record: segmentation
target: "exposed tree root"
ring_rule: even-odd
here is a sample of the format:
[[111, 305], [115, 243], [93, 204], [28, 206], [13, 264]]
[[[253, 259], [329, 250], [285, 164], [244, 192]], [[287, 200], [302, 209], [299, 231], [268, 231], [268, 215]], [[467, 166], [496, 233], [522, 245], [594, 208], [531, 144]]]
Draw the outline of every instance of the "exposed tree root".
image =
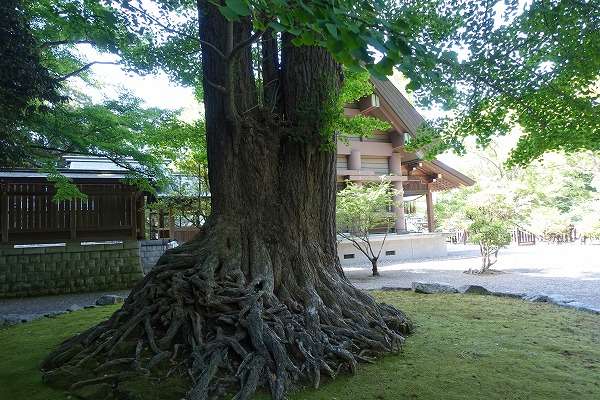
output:
[[[342, 371], [354, 372], [358, 362], [371, 362], [377, 355], [399, 351], [411, 324], [403, 313], [389, 305], [376, 303], [371, 296], [354, 288], [336, 269], [314, 267], [315, 281], [300, 284], [281, 276], [275, 289], [272, 265], [263, 269], [251, 267], [254, 280], [247, 282], [245, 278], [249, 274], [230, 257], [240, 249], [227, 241], [228, 258], [214, 256], [215, 252], [207, 249], [224, 248], [214, 240], [221, 235], [207, 235], [172, 251], [161, 258], [159, 265], [137, 285], [121, 309], [108, 320], [66, 341], [46, 359], [42, 367], [48, 384], [68, 389], [85, 398], [127, 398], [120, 389], [123, 382], [142, 376], [152, 380], [178, 376], [189, 380], [188, 400], [200, 400], [223, 397], [228, 393], [235, 393], [234, 400], [250, 399], [257, 389], [263, 387], [270, 391], [273, 399], [283, 399], [286, 392], [297, 384], [310, 383], [315, 387], [319, 386], [322, 374], [333, 378]], [[264, 265], [269, 262], [260, 246], [254, 246], [253, 257]], [[82, 388], [95, 385], [99, 390], [83, 393]]]

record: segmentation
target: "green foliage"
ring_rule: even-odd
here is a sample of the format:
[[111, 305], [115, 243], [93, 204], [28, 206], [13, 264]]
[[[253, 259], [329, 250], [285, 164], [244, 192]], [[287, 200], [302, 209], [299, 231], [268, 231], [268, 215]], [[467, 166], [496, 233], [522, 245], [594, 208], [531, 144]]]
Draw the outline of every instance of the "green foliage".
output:
[[393, 203], [393, 189], [388, 181], [383, 180], [378, 183], [372, 183], [356, 184], [349, 181], [346, 183], [346, 187], [337, 193], [336, 214], [337, 227], [339, 232], [348, 232], [352, 235], [358, 237], [363, 237], [368, 236], [370, 230], [382, 225], [389, 223], [392, 219], [389, 210]]
[[[598, 84], [600, 77], [600, 10], [596, 1], [534, 1], [520, 12], [513, 2], [508, 2], [512, 22], [505, 22], [500, 26], [475, 12], [464, 21], [480, 21], [482, 29], [467, 29], [461, 36], [461, 42], [469, 52], [465, 60], [455, 67], [455, 78], [463, 88], [463, 104], [455, 112], [456, 118], [440, 120], [433, 124], [435, 128], [414, 141], [413, 145], [435, 153], [451, 148], [463, 152], [463, 138], [474, 135], [482, 147], [488, 145], [494, 136], [507, 134], [517, 125], [526, 133], [519, 140], [508, 161], [510, 165], [525, 165], [550, 151], [577, 152], [583, 150], [600, 150], [600, 88]], [[487, 15], [495, 13], [486, 8]]]
[[489, 204], [491, 205], [473, 208], [467, 212], [467, 216], [473, 222], [466, 228], [469, 235], [469, 241], [490, 248], [498, 248], [510, 244], [511, 238], [511, 232], [514, 225], [496, 216], [494, 212], [496, 204]]
[[508, 203], [503, 196], [496, 196], [485, 200], [479, 204], [468, 206], [465, 211], [469, 224], [466, 229], [468, 236], [468, 240], [472, 243], [479, 244], [482, 257], [482, 268], [481, 272], [485, 272], [496, 262], [499, 249], [511, 243], [511, 232], [515, 225], [516, 213], [512, 205]]
[[25, 139], [22, 135], [15, 135], [14, 129], [22, 123], [33, 113], [47, 109], [46, 102], [59, 102], [61, 98], [57, 90], [57, 85], [46, 68], [42, 65], [36, 41], [26, 22], [24, 9], [18, 0], [5, 0], [0, 3], [0, 72], [0, 127], [0, 158], [5, 166], [11, 166], [19, 163], [20, 159], [26, 155], [27, 151], [22, 147]]
[[54, 183], [55, 188], [56, 192], [51, 201], [58, 202], [74, 199], [86, 199], [87, 195], [79, 191], [78, 187], [72, 183], [71, 179], [59, 173], [53, 166], [49, 166], [47, 170], [48, 174], [47, 179], [50, 182]]
[[354, 71], [346, 69], [344, 73], [344, 80], [340, 95], [336, 103], [334, 115], [330, 130], [336, 133], [338, 139], [345, 140], [349, 137], [367, 137], [378, 131], [386, 131], [390, 128], [390, 124], [377, 118], [361, 115], [357, 115], [349, 118], [344, 115], [344, 106], [354, 102], [366, 96], [370, 95], [374, 92], [369, 73], [365, 71]]
[[[379, 275], [377, 269], [377, 262], [385, 242], [389, 228], [393, 221], [393, 217], [389, 211], [393, 203], [394, 190], [389, 181], [383, 180], [377, 183], [369, 183], [357, 184], [347, 181], [346, 187], [337, 193], [336, 210], [336, 229], [339, 236], [349, 241], [371, 261], [374, 276]], [[373, 248], [374, 244], [370, 240], [370, 231], [381, 226], [386, 226], [386, 234], [381, 242], [379, 249]]]
[[500, 194], [517, 210], [519, 227], [546, 239], [568, 234], [574, 227], [579, 234], [589, 231], [594, 224], [600, 220], [600, 192], [600, 158], [597, 154], [586, 152], [571, 155], [565, 154], [547, 154], [540, 160], [524, 167], [517, 166], [507, 167], [504, 162], [509, 156], [511, 146], [518, 138], [508, 136], [505, 141], [494, 140], [486, 151], [470, 148], [465, 156], [456, 162], [464, 163], [461, 169], [478, 182], [475, 186], [440, 194], [436, 206], [436, 215], [443, 228], [449, 230], [464, 230], [468, 222], [462, 210], [482, 198], [488, 198]]
[[[410, 80], [407, 89], [414, 92], [421, 105], [433, 104], [452, 111], [454, 118], [431, 121], [412, 142], [410, 146], [422, 147], [430, 156], [449, 147], [462, 152], [464, 136], [475, 135], [482, 146], [489, 144], [492, 136], [506, 134], [517, 123], [525, 132], [509, 161], [513, 164], [525, 164], [549, 150], [598, 149], [600, 52], [600, 14], [595, 0], [538, 1], [520, 6], [518, 0], [508, 0], [502, 13], [490, 2], [434, 0], [411, 2], [388, 0], [366, 1], [228, 0], [219, 3], [221, 11], [231, 21], [250, 18], [257, 32], [269, 28], [290, 38], [295, 45], [318, 45], [326, 48], [351, 71], [363, 75], [357, 80], [349, 78], [340, 101], [350, 100], [369, 91], [365, 70], [378, 78], [391, 73], [394, 66]], [[20, 7], [10, 0], [3, 9], [11, 12], [14, 30], [2, 33], [21, 40], [2, 40], [2, 46], [21, 44], [20, 55], [0, 58], [11, 63], [5, 71], [35, 75], [31, 80], [20, 77], [6, 81], [31, 83], [34, 88], [22, 97], [22, 104], [46, 105], [51, 113], [36, 112], [32, 121], [28, 118], [2, 137], [3, 159], [37, 166], [45, 148], [57, 143], [71, 151], [103, 153], [122, 161], [131, 156], [144, 171], [136, 171], [140, 176], [156, 172], [155, 160], [142, 144], [141, 149], [108, 133], [92, 135], [88, 141], [49, 130], [50, 125], [60, 129], [59, 120], [96, 119], [105, 120], [97, 109], [61, 104], [58, 98], [44, 98], [47, 76], [62, 85], [62, 94], [70, 94], [66, 78], [75, 75], [89, 80], [88, 69], [94, 60], [84, 59], [76, 50], [83, 44], [113, 55], [113, 59], [126, 69], [140, 73], [164, 71], [175, 81], [201, 90], [201, 64], [198, 60], [199, 47], [197, 2], [186, 0], [156, 0], [139, 3], [126, 0], [23, 0]], [[330, 113], [331, 131], [362, 136], [375, 129], [386, 130], [380, 122], [363, 117], [347, 120], [339, 117], [338, 108]], [[153, 132], [154, 116], [141, 112], [135, 117], [153, 122], [133, 130]], [[45, 152], [46, 156], [55, 157], [57, 153]], [[3, 53], [13, 51], [3, 46]]]
[[[150, 191], [165, 184], [167, 180], [164, 165], [172, 160], [183, 160], [205, 142], [197, 139], [204, 131], [201, 123], [186, 124], [180, 121], [178, 112], [143, 107], [142, 101], [127, 93], [122, 93], [118, 99], [95, 104], [69, 84], [68, 77], [80, 77], [92, 84], [87, 69], [97, 61], [84, 59], [78, 51], [80, 45], [90, 45], [100, 52], [114, 53], [129, 69], [139, 72], [152, 72], [158, 64], [146, 62], [152, 41], [147, 39], [145, 28], [139, 26], [138, 19], [128, 20], [133, 5], [101, 0], [46, 0], [17, 2], [12, 0], [2, 5], [2, 22], [9, 22], [7, 30], [1, 30], [4, 36], [10, 35], [10, 40], [2, 40], [3, 47], [1, 61], [9, 61], [2, 71], [15, 71], [3, 76], [0, 85], [2, 104], [2, 118], [11, 118], [15, 123], [2, 123], [3, 134], [0, 138], [0, 157], [2, 166], [48, 167], [54, 171], [51, 175], [57, 186], [59, 196], [80, 196], [74, 186], [56, 172], [56, 168], [62, 166], [60, 156], [69, 153], [104, 156], [130, 171], [127, 181]], [[11, 84], [24, 92], [19, 94], [12, 89]], [[61, 97], [48, 90], [59, 90]], [[20, 112], [20, 119], [14, 116]]]

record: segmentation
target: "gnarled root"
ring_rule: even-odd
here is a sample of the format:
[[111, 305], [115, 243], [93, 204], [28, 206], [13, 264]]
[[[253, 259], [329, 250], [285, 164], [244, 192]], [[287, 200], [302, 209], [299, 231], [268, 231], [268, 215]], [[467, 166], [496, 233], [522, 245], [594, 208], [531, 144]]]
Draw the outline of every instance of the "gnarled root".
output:
[[[47, 383], [74, 391], [80, 396], [91, 398], [123, 398], [122, 383], [142, 376], [150, 380], [161, 380], [177, 376], [189, 381], [188, 399], [195, 400], [219, 398], [233, 391], [236, 400], [248, 399], [261, 387], [268, 389], [274, 399], [281, 399], [294, 385], [309, 382], [315, 387], [319, 386], [322, 373], [332, 378], [341, 371], [355, 372], [357, 362], [369, 362], [378, 355], [399, 351], [411, 324], [404, 314], [392, 306], [376, 303], [372, 297], [349, 284], [341, 274], [316, 269], [319, 283], [300, 286], [294, 281], [287, 285], [283, 278], [277, 290], [273, 289], [273, 277], [259, 274], [250, 282], [246, 282], [240, 269], [232, 268], [223, 274], [223, 260], [218, 260], [205, 250], [215, 244], [210, 237], [205, 237], [167, 253], [151, 273], [144, 278], [132, 292], [122, 308], [108, 320], [65, 342], [46, 359], [42, 367]], [[81, 389], [93, 385], [103, 389], [84, 393]]]

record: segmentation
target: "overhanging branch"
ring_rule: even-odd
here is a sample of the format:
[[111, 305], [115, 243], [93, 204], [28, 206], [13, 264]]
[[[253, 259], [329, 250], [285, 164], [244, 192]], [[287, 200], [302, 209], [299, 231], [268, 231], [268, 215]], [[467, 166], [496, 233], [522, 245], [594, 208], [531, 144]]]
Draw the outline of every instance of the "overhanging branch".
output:
[[92, 45], [96, 45], [96, 41], [90, 40], [84, 39], [86, 40], [67, 40], [49, 41], [41, 43], [40, 46], [42, 49], [56, 46], [65, 45], [88, 44]]
[[57, 82], [61, 82], [79, 74], [88, 69], [94, 65], [115, 65], [119, 64], [117, 62], [103, 61], [93, 61], [70, 73], [61, 77], [59, 77], [55, 79]]

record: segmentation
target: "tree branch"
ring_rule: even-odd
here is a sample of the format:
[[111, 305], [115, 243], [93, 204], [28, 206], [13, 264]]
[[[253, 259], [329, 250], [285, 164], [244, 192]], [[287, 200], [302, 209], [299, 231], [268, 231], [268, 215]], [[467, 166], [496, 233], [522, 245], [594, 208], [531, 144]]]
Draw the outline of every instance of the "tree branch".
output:
[[219, 91], [224, 94], [227, 94], [227, 90], [224, 86], [217, 84], [206, 78], [205, 79], [206, 83], [213, 87]]
[[45, 48], [62, 45], [71, 44], [85, 44], [96, 45], [96, 42], [92, 40], [70, 40], [66, 39], [68, 40], [49, 41], [41, 43], [39, 47], [43, 49], [44, 48]]
[[70, 73], [61, 77], [54, 79], [58, 82], [60, 82], [64, 81], [69, 78], [79, 74], [84, 71], [97, 64], [111, 65], [115, 65], [119, 64], [117, 62], [103, 61], [93, 61]]
[[360, 251], [370, 260], [371, 260], [371, 258], [367, 252], [363, 249], [358, 241], [351, 236], [346, 234], [342, 232], [337, 233], [344, 238], [348, 240], [352, 243], [354, 247]]
[[228, 54], [228, 60], [232, 60], [236, 55], [237, 53], [247, 46], [252, 44], [254, 42], [261, 38], [264, 33], [263, 31], [258, 31], [253, 34], [247, 39], [243, 41], [232, 47], [231, 51]]

